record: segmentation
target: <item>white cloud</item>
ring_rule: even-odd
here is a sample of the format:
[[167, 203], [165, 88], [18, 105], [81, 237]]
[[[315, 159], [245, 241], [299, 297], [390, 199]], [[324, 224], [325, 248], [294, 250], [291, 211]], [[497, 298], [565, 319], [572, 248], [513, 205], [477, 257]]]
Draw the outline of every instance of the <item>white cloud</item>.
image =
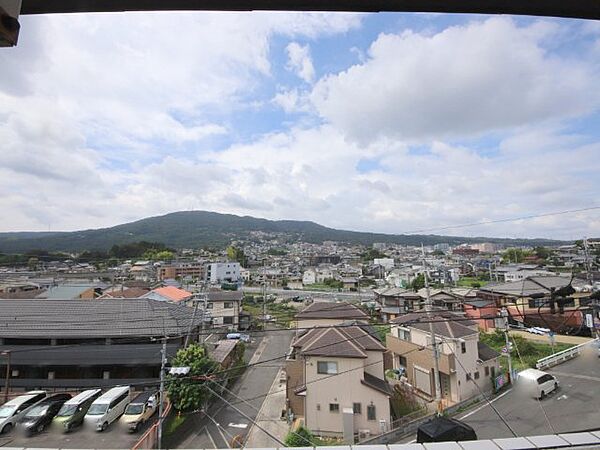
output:
[[408, 31], [398, 34], [381, 34], [370, 47], [368, 60], [320, 80], [313, 91], [312, 99], [323, 118], [342, 130], [349, 136], [362, 142], [381, 136], [390, 136], [412, 140], [425, 140], [461, 137], [526, 125], [550, 119], [581, 115], [598, 105], [600, 91], [596, 88], [598, 75], [593, 64], [579, 60], [555, 57], [544, 49], [544, 41], [561, 32], [560, 28], [540, 21], [521, 28], [507, 18], [493, 18], [486, 21], [451, 27], [435, 34], [424, 34]]
[[312, 83], [315, 76], [315, 72], [310, 54], [310, 48], [308, 45], [302, 46], [296, 42], [292, 42], [285, 48], [288, 56], [288, 63], [287, 65], [288, 69], [296, 73], [296, 75], [307, 83]]

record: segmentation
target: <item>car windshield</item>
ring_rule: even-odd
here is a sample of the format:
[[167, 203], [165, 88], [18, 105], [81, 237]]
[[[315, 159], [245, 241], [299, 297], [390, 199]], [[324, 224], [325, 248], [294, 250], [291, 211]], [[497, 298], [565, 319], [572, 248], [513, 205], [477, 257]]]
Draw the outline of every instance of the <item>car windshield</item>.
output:
[[143, 411], [143, 404], [131, 404], [127, 406], [125, 413], [126, 414], [134, 415], [135, 414], [141, 414]]
[[62, 417], [69, 416], [73, 415], [77, 410], [77, 405], [69, 404], [64, 404], [61, 408], [57, 415]]
[[43, 415], [46, 414], [46, 413], [48, 409], [48, 405], [39, 405], [32, 408], [32, 409], [27, 412], [26, 417], [38, 417]]
[[17, 407], [13, 405], [3, 405], [0, 409], [0, 418], [4, 418], [12, 416]]
[[537, 379], [538, 384], [542, 384], [546, 382], [551, 381], [553, 380], [553, 376], [549, 374], [546, 374]]
[[102, 404], [92, 404], [87, 413], [87, 415], [100, 415], [104, 414], [107, 410], [108, 408], [108, 404], [106, 404], [100, 403]]

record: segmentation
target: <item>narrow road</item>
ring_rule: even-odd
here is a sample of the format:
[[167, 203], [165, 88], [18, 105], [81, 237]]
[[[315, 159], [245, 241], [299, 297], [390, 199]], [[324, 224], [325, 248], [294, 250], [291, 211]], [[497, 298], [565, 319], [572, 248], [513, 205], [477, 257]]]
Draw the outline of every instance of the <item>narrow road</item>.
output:
[[[224, 394], [224, 398], [236, 407], [229, 406], [222, 400], [217, 401], [209, 408], [208, 417], [193, 416], [195, 433], [179, 445], [180, 448], [228, 448], [234, 439], [241, 441], [249, 431], [280, 369], [285, 363], [285, 355], [289, 348], [293, 335], [293, 329], [285, 332], [280, 331], [272, 334], [266, 333], [259, 344], [250, 361], [250, 366], [239, 380], [230, 388], [232, 392]], [[270, 360], [274, 358], [280, 358], [274, 361], [256, 365], [253, 363]], [[240, 409], [244, 414], [237, 412], [235, 408]], [[240, 398], [249, 400], [243, 403]], [[243, 416], [248, 416], [251, 420]]]

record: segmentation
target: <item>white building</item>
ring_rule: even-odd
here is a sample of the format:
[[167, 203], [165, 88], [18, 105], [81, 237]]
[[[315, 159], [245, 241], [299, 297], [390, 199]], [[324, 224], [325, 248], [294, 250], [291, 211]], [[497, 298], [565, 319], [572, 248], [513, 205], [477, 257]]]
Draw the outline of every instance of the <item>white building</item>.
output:
[[225, 282], [238, 283], [241, 279], [241, 265], [237, 262], [219, 262], [217, 263], [208, 263], [206, 271], [206, 280], [213, 284], [219, 284]]
[[373, 261], [374, 265], [379, 265], [384, 267], [386, 271], [394, 268], [394, 259], [392, 258], [375, 258]]
[[316, 283], [317, 281], [317, 273], [315, 269], [311, 268], [309, 268], [303, 273], [302, 282], [303, 285], [311, 285]]

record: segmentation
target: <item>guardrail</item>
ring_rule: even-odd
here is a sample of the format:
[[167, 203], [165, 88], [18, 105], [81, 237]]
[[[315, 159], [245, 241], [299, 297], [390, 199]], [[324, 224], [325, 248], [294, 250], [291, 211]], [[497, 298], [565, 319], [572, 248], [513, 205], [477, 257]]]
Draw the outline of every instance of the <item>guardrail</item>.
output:
[[537, 361], [536, 366], [537, 369], [542, 369], [551, 367], [562, 363], [573, 358], [578, 357], [584, 347], [589, 345], [593, 342], [598, 342], [598, 338], [587, 342], [583, 343], [562, 351], [541, 359]]

